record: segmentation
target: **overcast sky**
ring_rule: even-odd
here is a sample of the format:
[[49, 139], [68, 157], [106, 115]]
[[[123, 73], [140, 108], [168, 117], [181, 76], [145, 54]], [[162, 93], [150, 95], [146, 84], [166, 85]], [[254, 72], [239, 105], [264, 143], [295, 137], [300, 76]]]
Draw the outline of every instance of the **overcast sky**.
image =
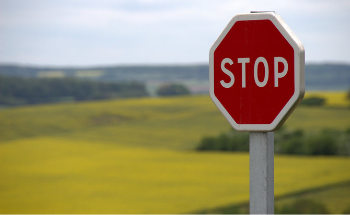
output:
[[239, 13], [248, 13], [253, 10], [271, 10], [280, 15], [302, 42], [306, 51], [306, 62], [337, 62], [350, 63], [350, 1], [331, 0], [263, 0], [250, 1], [244, 0], [114, 0], [0, 0], [0, 63], [15, 63], [35, 65], [84, 66], [99, 65], [138, 64], [187, 64], [208, 63], [208, 56], [210, 47], [233, 16]]

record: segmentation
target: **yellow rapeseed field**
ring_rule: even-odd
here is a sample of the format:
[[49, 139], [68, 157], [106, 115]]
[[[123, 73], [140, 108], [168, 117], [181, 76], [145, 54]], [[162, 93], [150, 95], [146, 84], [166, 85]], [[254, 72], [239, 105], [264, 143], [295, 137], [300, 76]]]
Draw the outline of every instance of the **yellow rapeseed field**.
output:
[[331, 107], [350, 107], [350, 100], [348, 99], [347, 98], [347, 92], [343, 91], [307, 91], [305, 95], [305, 98], [314, 97], [318, 97], [325, 98], [326, 100], [326, 104], [324, 105]]
[[[186, 213], [197, 210], [246, 201], [249, 197], [249, 157], [247, 153], [201, 153], [129, 147], [103, 143], [92, 143], [62, 140], [58, 138], [40, 137], [36, 138], [21, 139], [3, 143], [0, 147], [1, 164], [0, 169], [0, 213], [150, 213]], [[303, 157], [275, 156], [275, 194], [280, 195], [322, 185], [344, 181], [350, 179], [350, 159], [333, 157]]]
[[[150, 98], [33, 106], [9, 109], [0, 111], [0, 213], [185, 213], [247, 201], [249, 197], [249, 155], [245, 153], [200, 153], [193, 150], [203, 136], [226, 132], [230, 127], [226, 120], [213, 104], [208, 96], [188, 96], [171, 98]], [[350, 180], [350, 159], [346, 157], [305, 157], [276, 155], [275, 160], [275, 194], [278, 196], [297, 191]], [[343, 130], [350, 127], [350, 109], [344, 106], [312, 107], [299, 106], [286, 123], [286, 127], [310, 130], [319, 130], [326, 127]]]

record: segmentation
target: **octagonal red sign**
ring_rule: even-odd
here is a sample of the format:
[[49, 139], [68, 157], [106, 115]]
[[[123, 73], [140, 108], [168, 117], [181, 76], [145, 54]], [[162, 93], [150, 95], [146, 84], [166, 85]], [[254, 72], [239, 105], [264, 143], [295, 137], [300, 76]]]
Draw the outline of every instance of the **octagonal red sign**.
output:
[[210, 95], [213, 101], [235, 129], [242, 131], [272, 131], [280, 127], [304, 96], [305, 87], [304, 82], [304, 49], [302, 44], [280, 17], [274, 13], [254, 13], [250, 14], [241, 14], [237, 15], [231, 20], [210, 49]]

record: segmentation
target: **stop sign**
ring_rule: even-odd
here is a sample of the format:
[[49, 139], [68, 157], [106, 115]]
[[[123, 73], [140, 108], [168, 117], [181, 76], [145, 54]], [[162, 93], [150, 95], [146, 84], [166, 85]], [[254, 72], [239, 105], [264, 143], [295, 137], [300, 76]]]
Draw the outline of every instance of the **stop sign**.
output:
[[285, 23], [277, 14], [269, 12], [270, 13], [261, 13], [241, 14], [234, 16], [227, 26], [219, 36], [210, 49], [209, 65], [210, 81], [210, 95], [212, 100], [230, 123], [234, 129], [241, 131], [273, 131], [279, 128], [295, 108], [304, 96], [305, 89], [304, 78], [305, 58], [304, 49], [302, 44]]

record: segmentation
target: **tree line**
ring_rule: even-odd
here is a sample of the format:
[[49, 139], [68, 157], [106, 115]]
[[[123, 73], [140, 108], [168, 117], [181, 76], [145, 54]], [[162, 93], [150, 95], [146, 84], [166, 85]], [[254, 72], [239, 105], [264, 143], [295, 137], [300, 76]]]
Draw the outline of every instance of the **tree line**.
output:
[[[35, 66], [13, 65], [8, 65], [0, 64], [0, 75], [26, 77], [37, 77], [38, 73], [42, 73], [56, 71], [62, 71], [65, 77], [76, 77], [76, 72], [79, 71], [85, 72], [92, 71], [100, 71], [103, 73], [99, 76], [91, 77], [95, 80], [108, 81], [130, 81], [135, 80], [139, 82], [156, 81], [172, 82], [178, 80], [209, 80], [209, 67], [207, 64], [191, 65], [165, 65], [131, 66], [113, 66], [91, 67], [76, 67], [72, 68], [66, 67], [43, 67]], [[337, 64], [327, 63], [325, 64], [305, 64], [305, 82], [307, 90], [345, 90], [349, 88], [350, 84], [350, 64]]]
[[[283, 126], [282, 128], [275, 132], [275, 153], [280, 154], [309, 155], [333, 155], [350, 156], [350, 127], [346, 131], [342, 131], [327, 129], [325, 129], [317, 133], [306, 133], [303, 129], [290, 130]], [[219, 134], [218, 136], [211, 136], [203, 137], [195, 150], [204, 151], [238, 151], [249, 152], [249, 132], [238, 132], [232, 129], [228, 132]]]
[[0, 105], [5, 106], [13, 106], [33, 104], [48, 103], [67, 101], [76, 101], [95, 100], [116, 98], [139, 97], [148, 96], [145, 85], [142, 83], [131, 82], [127, 83], [111, 83], [69, 78], [26, 78], [14, 77], [0, 76]]

